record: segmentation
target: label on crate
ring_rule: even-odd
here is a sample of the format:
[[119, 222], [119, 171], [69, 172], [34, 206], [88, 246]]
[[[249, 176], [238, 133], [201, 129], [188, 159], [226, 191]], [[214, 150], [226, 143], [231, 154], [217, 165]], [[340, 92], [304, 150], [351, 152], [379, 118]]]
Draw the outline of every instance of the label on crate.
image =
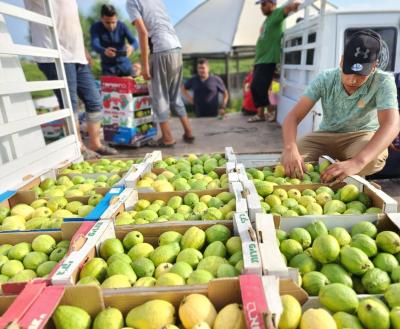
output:
[[234, 229], [235, 235], [239, 235], [241, 237], [242, 241], [255, 241], [256, 239], [256, 234], [252, 226], [251, 222], [247, 213], [246, 212], [242, 213], [236, 212], [234, 216], [233, 225], [234, 223]]
[[134, 80], [129, 78], [125, 78], [110, 76], [101, 76], [101, 88], [102, 92], [114, 92], [134, 94], [144, 94], [148, 92], [147, 83], [138, 83]]
[[252, 329], [262, 329], [267, 328], [264, 319], [264, 314], [267, 309], [267, 305], [265, 297], [263, 284], [262, 281], [261, 276], [252, 274], [242, 275], [239, 277], [241, 293], [242, 297], [243, 305], [243, 309], [245, 316], [246, 320], [247, 328]]
[[243, 241], [242, 244], [243, 257], [244, 265], [244, 274], [255, 274], [262, 275], [262, 265], [260, 253], [257, 241]]

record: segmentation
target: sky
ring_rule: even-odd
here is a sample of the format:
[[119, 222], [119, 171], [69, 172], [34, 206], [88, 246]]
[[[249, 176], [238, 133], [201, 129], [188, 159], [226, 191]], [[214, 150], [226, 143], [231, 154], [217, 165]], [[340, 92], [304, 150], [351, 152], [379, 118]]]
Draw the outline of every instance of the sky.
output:
[[[345, 0], [329, 0], [341, 9], [377, 9], [400, 8], [400, 0], [351, 0], [353, 1]], [[175, 24], [177, 22], [189, 12], [197, 6], [201, 4], [205, 0], [164, 0], [169, 14]], [[115, 5], [125, 17], [123, 18], [127, 18], [125, 7], [126, 0], [77, 0], [81, 13], [88, 13], [96, 1], [102, 1], [111, 3]], [[14, 42], [24, 44], [26, 44], [27, 36], [27, 26], [22, 26], [19, 20], [7, 18], [12, 34]], [[5, 2], [21, 6], [23, 4], [23, 0], [3, 0]], [[228, 1], [235, 1], [233, 0], [225, 0]], [[253, 0], [245, 0], [248, 1], [255, 1]]]

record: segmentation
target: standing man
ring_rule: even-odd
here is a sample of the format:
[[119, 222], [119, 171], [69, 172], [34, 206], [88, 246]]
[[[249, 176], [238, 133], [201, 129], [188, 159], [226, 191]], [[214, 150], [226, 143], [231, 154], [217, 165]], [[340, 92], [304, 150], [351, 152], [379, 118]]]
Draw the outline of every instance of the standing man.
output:
[[[305, 171], [304, 161], [316, 161], [322, 154], [327, 154], [338, 161], [323, 172], [321, 177], [324, 182], [336, 180], [340, 181], [351, 175], [370, 175], [379, 171], [384, 167], [388, 153], [387, 149], [399, 131], [399, 116], [395, 84], [393, 75], [377, 69], [379, 55], [381, 47], [381, 40], [380, 35], [371, 30], [364, 30], [354, 34], [345, 47], [339, 68], [327, 70], [318, 75], [285, 119], [283, 126], [284, 149], [282, 161], [287, 175], [301, 177]], [[323, 117], [319, 130], [303, 137], [300, 141], [296, 142], [297, 127], [304, 118], [321, 99]]]
[[[115, 155], [119, 153], [114, 149], [101, 143], [100, 134], [102, 115], [102, 109], [101, 98], [88, 62], [84, 45], [82, 28], [80, 24], [78, 8], [76, 0], [58, 0], [52, 2], [54, 17], [59, 40], [62, 58], [64, 65], [72, 107], [76, 117], [77, 130], [80, 140], [78, 113], [78, 96], [84, 102], [87, 122], [87, 128], [89, 136], [89, 149], [87, 149], [81, 140], [83, 157], [88, 158], [99, 157], [99, 155]], [[31, 30], [32, 44], [35, 46], [54, 49], [55, 45], [53, 44], [52, 35], [47, 27], [39, 24], [30, 23]], [[55, 62], [48, 58], [37, 58], [39, 69], [44, 73], [48, 80], [58, 80]], [[40, 14], [47, 15], [44, 2], [40, 0], [25, 0], [25, 4], [26, 8]], [[64, 108], [60, 90], [55, 90], [60, 108]]]
[[138, 46], [138, 42], [124, 23], [118, 20], [117, 14], [114, 6], [105, 3], [101, 8], [101, 21], [97, 22], [92, 25], [90, 30], [91, 36], [91, 46], [101, 57], [102, 75], [121, 76], [133, 76], [132, 66], [129, 57]]
[[[197, 66], [197, 74], [187, 81], [182, 88], [182, 91], [184, 95], [195, 108], [196, 117], [214, 117], [219, 115], [223, 117], [227, 103], [229, 98], [229, 94], [221, 78], [214, 75], [210, 75], [208, 59], [198, 59]], [[219, 94], [223, 94], [223, 100], [222, 105], [220, 107]], [[193, 97], [189, 94], [188, 90], [193, 90]]]
[[162, 0], [127, 0], [127, 10], [132, 22], [138, 31], [141, 53], [143, 77], [147, 80], [151, 80], [150, 90], [152, 98], [152, 104], [156, 120], [160, 125], [162, 136], [161, 140], [155, 141], [153, 146], [162, 147], [171, 147], [176, 143], [172, 134], [169, 122], [170, 112], [172, 110], [178, 115], [184, 129], [183, 140], [188, 143], [193, 143], [194, 139], [191, 126], [181, 96], [180, 91], [183, 69], [183, 65], [180, 41], [177, 36]]
[[270, 105], [268, 97], [268, 91], [270, 87], [277, 64], [280, 63], [281, 53], [281, 41], [284, 29], [284, 20], [291, 11], [296, 11], [301, 3], [292, 3], [284, 7], [277, 7], [276, 0], [260, 0], [255, 3], [260, 4], [262, 13], [267, 17], [256, 45], [256, 51], [254, 69], [254, 76], [251, 86], [251, 90], [254, 102], [257, 109], [257, 115], [249, 119], [248, 122], [256, 122], [265, 121], [264, 109]]

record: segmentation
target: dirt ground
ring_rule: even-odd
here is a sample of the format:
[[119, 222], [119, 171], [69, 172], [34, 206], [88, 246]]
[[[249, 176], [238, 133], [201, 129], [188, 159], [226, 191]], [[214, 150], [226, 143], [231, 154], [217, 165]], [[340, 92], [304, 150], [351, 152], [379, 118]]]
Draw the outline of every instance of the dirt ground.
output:
[[[281, 129], [278, 124], [265, 122], [257, 123], [247, 123], [248, 117], [237, 113], [228, 115], [224, 120], [219, 120], [215, 118], [198, 118], [192, 119], [192, 124], [196, 140], [194, 144], [187, 144], [182, 141], [182, 137], [183, 131], [178, 119], [172, 119], [171, 126], [177, 143], [174, 148], [163, 149], [163, 153], [170, 155], [178, 155], [190, 153], [202, 153], [223, 152], [226, 146], [232, 146], [236, 152], [273, 152], [280, 153], [282, 149], [282, 142]], [[394, 198], [400, 203], [400, 179], [387, 179], [376, 181], [384, 191]], [[125, 156], [139, 157], [155, 149], [149, 147], [133, 148], [119, 147], [119, 151]]]
[[[259, 152], [276, 151], [278, 154], [282, 148], [281, 128], [275, 123], [269, 123], [265, 122], [257, 123], [246, 123], [249, 117], [236, 113], [227, 116], [222, 120], [215, 118], [196, 118], [191, 120], [196, 139], [194, 144], [187, 144], [182, 141], [183, 131], [179, 121], [174, 118], [171, 124], [173, 133], [177, 143], [174, 148], [163, 149], [165, 154], [178, 155], [186, 153], [200, 153], [223, 152], [226, 146], [232, 146], [236, 152]], [[155, 149], [147, 147], [136, 148], [120, 148], [118, 149], [125, 154], [131, 156], [136, 156], [145, 154]]]

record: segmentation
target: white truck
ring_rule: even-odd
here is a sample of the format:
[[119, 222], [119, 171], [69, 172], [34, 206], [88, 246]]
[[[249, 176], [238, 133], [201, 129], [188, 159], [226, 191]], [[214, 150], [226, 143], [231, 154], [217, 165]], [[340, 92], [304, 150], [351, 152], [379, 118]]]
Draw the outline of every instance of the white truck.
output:
[[[286, 116], [304, 92], [309, 83], [323, 70], [339, 66], [341, 56], [346, 42], [353, 33], [366, 28], [374, 30], [382, 36], [383, 46], [379, 65], [381, 69], [392, 72], [400, 72], [400, 5], [392, 10], [374, 10], [354, 11], [332, 10], [326, 11], [326, 0], [320, 0], [316, 11], [315, 0], [307, 1], [301, 6], [303, 14], [298, 12], [297, 16], [303, 18], [285, 31], [283, 43], [283, 52], [281, 70], [281, 89], [279, 97], [277, 121], [282, 124]], [[319, 102], [301, 123], [298, 130], [298, 135], [301, 136], [307, 133], [318, 130], [322, 117], [322, 110]]]

